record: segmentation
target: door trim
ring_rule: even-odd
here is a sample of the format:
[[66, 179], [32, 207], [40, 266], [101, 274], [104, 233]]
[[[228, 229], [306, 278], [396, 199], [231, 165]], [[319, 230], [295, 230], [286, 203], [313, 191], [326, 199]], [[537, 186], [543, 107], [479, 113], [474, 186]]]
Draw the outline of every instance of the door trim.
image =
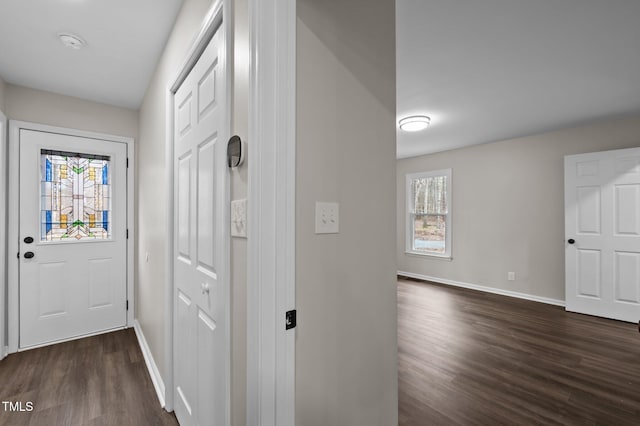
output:
[[7, 253], [8, 281], [8, 353], [19, 352], [19, 259], [8, 254], [19, 252], [19, 237], [18, 232], [19, 218], [19, 134], [21, 129], [52, 133], [124, 143], [127, 145], [127, 153], [129, 164], [127, 171], [127, 227], [130, 237], [127, 241], [127, 298], [129, 302], [126, 325], [128, 327], [133, 327], [135, 315], [134, 268], [134, 250], [135, 228], [134, 213], [135, 169], [134, 142], [133, 138], [27, 122], [21, 121], [9, 120], [9, 146], [8, 203], [12, 208], [8, 210], [8, 226]]
[[7, 355], [7, 351], [5, 331], [5, 319], [7, 312], [7, 305], [5, 299], [5, 291], [7, 283], [6, 267], [8, 262], [6, 254], [7, 242], [6, 234], [7, 230], [7, 217], [6, 213], [7, 191], [7, 168], [8, 164], [7, 153], [7, 144], [8, 136], [7, 117], [0, 110], [0, 190], [3, 195], [0, 198], [0, 279], [2, 283], [0, 287], [0, 361]]
[[[165, 288], [165, 316], [168, 320], [165, 324], [165, 410], [169, 412], [174, 411], [174, 356], [173, 352], [174, 342], [173, 333], [174, 317], [173, 313], [174, 305], [174, 270], [173, 266], [174, 232], [174, 175], [173, 171], [174, 137], [174, 95], [184, 81], [219, 28], [223, 31], [226, 82], [225, 93], [225, 104], [226, 116], [223, 121], [223, 132], [228, 138], [231, 134], [232, 112], [233, 50], [233, 26], [226, 23], [232, 23], [231, 0], [216, 0], [209, 10], [181, 65], [177, 70], [174, 78], [170, 79], [165, 92], [166, 127], [165, 164], [166, 172], [165, 181], [167, 190], [167, 238], [165, 270], [166, 277]], [[225, 405], [226, 415], [229, 425], [231, 420], [231, 346], [230, 249], [230, 208], [225, 208], [223, 220], [225, 224], [223, 237], [229, 242], [229, 247], [224, 256], [222, 276], [224, 276], [226, 301], [228, 308], [225, 315], [225, 340], [227, 347], [225, 364], [226, 380], [225, 386], [226, 398]], [[230, 202], [230, 179], [227, 180], [224, 190], [224, 199]]]
[[[295, 257], [296, 83], [296, 0], [249, 0], [250, 37], [249, 138], [250, 148], [248, 190], [248, 228], [247, 335], [247, 424], [267, 426], [293, 426], [295, 422], [295, 344], [296, 328], [285, 330], [285, 312], [295, 308]], [[304, 313], [297, 313], [301, 323], [304, 319]]]

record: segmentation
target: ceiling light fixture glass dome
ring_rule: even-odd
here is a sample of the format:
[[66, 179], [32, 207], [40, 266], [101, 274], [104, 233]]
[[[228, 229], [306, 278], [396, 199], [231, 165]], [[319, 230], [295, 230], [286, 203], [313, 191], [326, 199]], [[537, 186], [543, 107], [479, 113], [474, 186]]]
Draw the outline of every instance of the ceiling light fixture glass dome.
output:
[[426, 129], [429, 125], [431, 120], [430, 117], [421, 115], [416, 115], [403, 118], [399, 121], [399, 125], [400, 129], [404, 131], [413, 132], [422, 130]]

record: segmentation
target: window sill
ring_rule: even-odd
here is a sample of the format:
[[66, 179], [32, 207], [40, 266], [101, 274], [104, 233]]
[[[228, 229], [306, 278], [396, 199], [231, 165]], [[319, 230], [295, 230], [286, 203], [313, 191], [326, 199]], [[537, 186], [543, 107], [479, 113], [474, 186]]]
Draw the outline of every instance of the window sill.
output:
[[451, 256], [443, 255], [438, 255], [422, 253], [410, 251], [405, 251], [406, 256], [407, 255], [414, 256], [422, 258], [426, 258], [434, 260], [448, 261], [452, 261], [452, 257]]

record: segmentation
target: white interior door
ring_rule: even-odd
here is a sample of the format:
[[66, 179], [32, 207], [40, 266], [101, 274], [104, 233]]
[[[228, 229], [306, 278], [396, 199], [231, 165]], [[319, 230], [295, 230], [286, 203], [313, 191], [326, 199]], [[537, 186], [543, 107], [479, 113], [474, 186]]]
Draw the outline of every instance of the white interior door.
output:
[[226, 165], [226, 144], [228, 135], [224, 134], [226, 116], [224, 51], [223, 34], [219, 28], [202, 55], [175, 95], [174, 102], [175, 119], [174, 150], [174, 309], [174, 403], [176, 416], [182, 425], [206, 425], [215, 426], [228, 424], [228, 337], [228, 263], [229, 238], [224, 216], [229, 207], [228, 192], [228, 171]]
[[21, 129], [19, 143], [20, 169], [19, 188], [19, 287], [20, 349], [126, 326], [127, 267], [126, 222], [126, 144], [74, 136]]
[[577, 155], [565, 157], [565, 220], [566, 254], [566, 310], [632, 322], [640, 321], [640, 148], [628, 149]]

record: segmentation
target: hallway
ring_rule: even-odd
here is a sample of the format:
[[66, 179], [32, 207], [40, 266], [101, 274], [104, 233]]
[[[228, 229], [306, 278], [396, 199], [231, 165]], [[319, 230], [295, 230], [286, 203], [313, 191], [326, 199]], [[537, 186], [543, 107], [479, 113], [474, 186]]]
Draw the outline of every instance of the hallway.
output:
[[33, 411], [11, 412], [7, 403], [0, 406], [0, 425], [20, 426], [25, 425], [47, 425], [113, 425], [124, 426], [147, 425], [177, 425], [175, 417], [161, 408], [146, 367], [133, 328], [123, 330], [12, 354], [0, 363], [0, 401], [21, 402], [22, 410], [28, 410], [27, 402], [32, 402]]

